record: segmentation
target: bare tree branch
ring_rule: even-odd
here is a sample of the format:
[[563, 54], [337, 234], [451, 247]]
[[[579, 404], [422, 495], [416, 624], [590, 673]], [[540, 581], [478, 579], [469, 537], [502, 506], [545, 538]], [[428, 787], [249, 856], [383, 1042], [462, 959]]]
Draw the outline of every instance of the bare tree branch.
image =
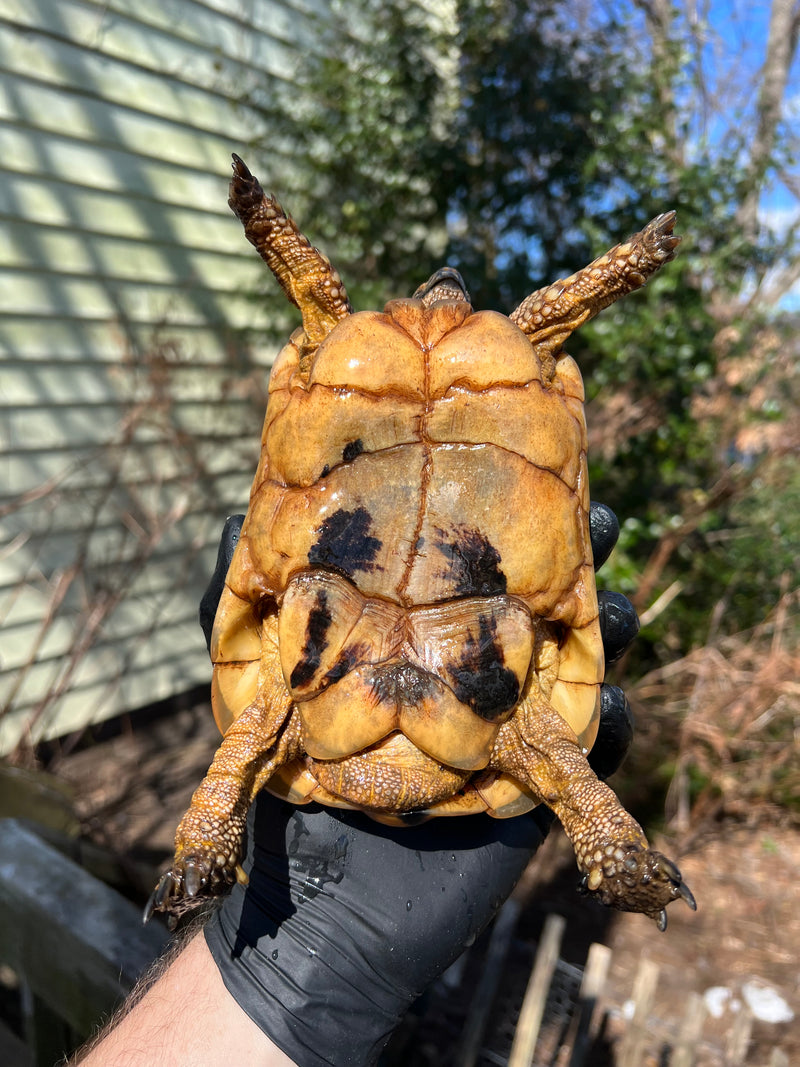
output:
[[659, 132], [665, 137], [668, 153], [675, 166], [681, 166], [684, 162], [682, 145], [677, 133], [677, 118], [674, 94], [674, 80], [673, 37], [677, 14], [677, 9], [671, 0], [633, 0], [643, 12], [652, 46], [651, 74], [655, 85], [661, 112], [661, 128]]
[[757, 233], [757, 210], [763, 179], [768, 169], [775, 144], [777, 128], [781, 118], [783, 100], [800, 32], [800, 0], [773, 0], [770, 17], [766, 54], [757, 101], [757, 125], [748, 160], [746, 192], [737, 212], [737, 222], [747, 239], [754, 240]]

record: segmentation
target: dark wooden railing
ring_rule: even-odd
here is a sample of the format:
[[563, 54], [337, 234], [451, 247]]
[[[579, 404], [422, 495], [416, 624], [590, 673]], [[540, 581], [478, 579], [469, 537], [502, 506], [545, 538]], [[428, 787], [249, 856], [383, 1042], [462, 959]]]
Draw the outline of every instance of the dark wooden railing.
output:
[[136, 906], [52, 847], [18, 819], [0, 819], [0, 962], [18, 977], [20, 988], [25, 1042], [31, 1051], [30, 1062], [38, 1067], [51, 1067], [83, 1040], [114, 1010], [144, 969], [161, 953], [169, 935], [156, 923], [143, 928], [140, 913]]

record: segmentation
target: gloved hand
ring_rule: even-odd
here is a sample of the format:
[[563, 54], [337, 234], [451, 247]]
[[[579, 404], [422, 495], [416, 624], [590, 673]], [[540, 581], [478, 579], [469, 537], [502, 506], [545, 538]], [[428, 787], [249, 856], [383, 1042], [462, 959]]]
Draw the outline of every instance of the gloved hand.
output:
[[[434, 819], [416, 827], [388, 828], [363, 815], [314, 805], [294, 807], [262, 791], [249, 812], [245, 865], [250, 884], [236, 885], [205, 928], [205, 937], [225, 984], [244, 1012], [301, 1067], [371, 1065], [412, 1002], [483, 930], [509, 894], [546, 834], [554, 816], [543, 805], [526, 815], [500, 820], [481, 815]], [[620, 688], [602, 686], [599, 734], [588, 761], [602, 779], [616, 771], [632, 741], [633, 723], [627, 702]], [[635, 612], [623, 596], [600, 593], [600, 615], [606, 660], [618, 658], [639, 630]], [[208, 642], [215, 611], [243, 518], [235, 515], [226, 522], [214, 576], [201, 604], [200, 619]], [[592, 504], [590, 526], [596, 566], [606, 559], [618, 537], [618, 522], [609, 508]]]

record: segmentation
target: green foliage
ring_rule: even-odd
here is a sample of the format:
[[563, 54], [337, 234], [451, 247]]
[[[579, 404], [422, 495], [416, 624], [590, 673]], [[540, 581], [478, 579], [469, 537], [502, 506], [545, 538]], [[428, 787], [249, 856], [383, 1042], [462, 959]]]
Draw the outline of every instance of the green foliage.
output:
[[758, 462], [747, 492], [735, 497], [724, 511], [710, 516], [703, 535], [706, 542], [720, 547], [708, 559], [695, 562], [692, 574], [697, 589], [713, 581], [712, 568], [724, 568], [715, 581], [723, 583], [730, 612], [740, 626], [749, 627], [764, 619], [775, 603], [777, 590], [787, 591], [795, 582], [800, 558], [800, 544], [798, 538], [798, 517], [800, 513], [800, 471], [794, 456], [786, 455]]
[[[653, 549], [683, 528], [642, 606], [678, 580], [682, 592], [647, 630], [640, 649], [646, 666], [703, 642], [715, 604], [722, 630], [752, 625], [767, 612], [796, 566], [792, 541], [800, 497], [795, 469], [736, 444], [747, 420], [785, 417], [778, 364], [767, 353], [746, 376], [730, 371], [759, 345], [768, 309], [755, 309], [740, 298], [791, 252], [791, 238], [779, 240], [765, 228], [749, 238], [735, 220], [743, 199], [772, 172], [769, 159], [755, 177], [742, 158], [752, 131], [752, 105], [743, 99], [741, 119], [712, 141], [698, 109], [703, 75], [692, 28], [676, 5], [658, 27], [646, 22], [635, 5], [581, 15], [559, 0], [461, 0], [448, 9], [394, 0], [350, 0], [320, 22], [319, 48], [294, 74], [292, 95], [270, 109], [262, 155], [277, 141], [290, 146], [298, 163], [290, 207], [316, 242], [335, 260], [357, 307], [379, 306], [384, 298], [409, 293], [444, 261], [462, 270], [476, 306], [508, 311], [533, 289], [577, 269], [663, 211], [675, 207], [683, 243], [676, 258], [641, 292], [608, 309], [569, 342], [587, 381], [593, 450], [591, 464], [593, 495], [614, 507], [623, 519], [623, 538], [606, 571], [606, 581], [634, 595]], [[736, 464], [759, 470], [733, 479], [730, 493], [714, 496], [710, 489]], [[757, 385], [769, 395], [756, 413], [747, 394]], [[772, 156], [786, 161], [789, 139], [785, 134]]]
[[[253, 142], [257, 157], [260, 149], [269, 168], [269, 147], [276, 136], [291, 146], [301, 167], [291, 192], [291, 211], [332, 259], [346, 280], [352, 301], [358, 307], [373, 307], [393, 296], [407, 295], [427, 277], [419, 259], [440, 259], [445, 240], [444, 219], [440, 217], [433, 188], [442, 122], [446, 110], [449, 34], [428, 11], [417, 4], [382, 3], [378, 0], [353, 0], [332, 4], [326, 17], [320, 17], [317, 52], [305, 56], [284, 96], [282, 113], [271, 113], [267, 138]], [[279, 190], [288, 205], [289, 191]]]
[[612, 110], [621, 104], [622, 88], [605, 58], [622, 41], [615, 23], [607, 22], [600, 33], [577, 26], [566, 5], [545, 1], [532, 5], [524, 0], [479, 0], [459, 4], [459, 97], [450, 138], [440, 159], [441, 180], [437, 186], [441, 211], [449, 216], [448, 260], [461, 269], [469, 283], [475, 304], [508, 312], [530, 292], [593, 257], [581, 225], [588, 204], [601, 193], [586, 176], [596, 149], [596, 119], [600, 108]]

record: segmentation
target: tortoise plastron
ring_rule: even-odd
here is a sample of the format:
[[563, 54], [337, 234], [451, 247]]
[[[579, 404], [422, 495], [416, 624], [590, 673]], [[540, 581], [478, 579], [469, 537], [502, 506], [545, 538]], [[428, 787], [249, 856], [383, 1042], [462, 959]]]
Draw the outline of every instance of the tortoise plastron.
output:
[[561, 347], [571, 332], [604, 307], [641, 284], [675, 254], [674, 213], [659, 216], [642, 231], [575, 274], [529, 296], [510, 316], [473, 310], [458, 272], [445, 267], [408, 300], [393, 300], [380, 312], [353, 313], [339, 276], [235, 156], [229, 204], [304, 320], [273, 365], [258, 467], [248, 509], [217, 612], [211, 643], [213, 709], [224, 739], [177, 832], [175, 860], [154, 893], [149, 909], [178, 912], [204, 892], [218, 892], [236, 876], [247, 809], [262, 786], [298, 805], [313, 802], [365, 811], [380, 821], [403, 825], [427, 817], [480, 813], [511, 818], [545, 802], [558, 815], [575, 849], [585, 889], [609, 905], [651, 915], [664, 926], [666, 904], [679, 896], [694, 904], [674, 864], [649, 848], [643, 832], [585, 760], [596, 736], [604, 663], [591, 551], [583, 385], [578, 368]]

